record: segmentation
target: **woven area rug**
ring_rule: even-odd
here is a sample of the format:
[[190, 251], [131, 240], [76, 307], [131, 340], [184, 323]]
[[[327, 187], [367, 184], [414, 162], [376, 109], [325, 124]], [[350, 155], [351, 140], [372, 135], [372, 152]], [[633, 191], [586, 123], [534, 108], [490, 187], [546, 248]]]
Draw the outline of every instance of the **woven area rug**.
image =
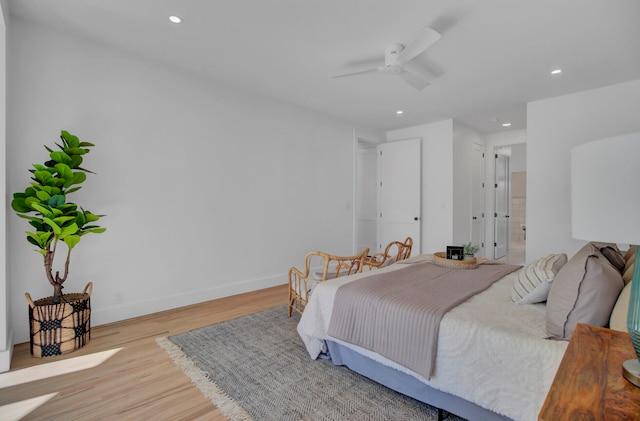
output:
[[[437, 412], [435, 408], [393, 391], [341, 366], [334, 366], [329, 360], [311, 360], [296, 330], [300, 315], [287, 316], [286, 305], [167, 338], [158, 338], [157, 341], [209, 399], [231, 420], [437, 420]], [[463, 420], [445, 412], [445, 420]]]

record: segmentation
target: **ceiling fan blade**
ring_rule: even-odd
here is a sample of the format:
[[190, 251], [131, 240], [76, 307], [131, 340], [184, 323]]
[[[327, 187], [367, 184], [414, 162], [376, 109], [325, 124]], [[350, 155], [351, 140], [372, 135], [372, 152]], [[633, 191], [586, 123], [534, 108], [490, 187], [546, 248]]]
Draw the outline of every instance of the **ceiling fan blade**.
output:
[[441, 38], [441, 34], [427, 26], [417, 38], [410, 42], [402, 51], [398, 56], [398, 61], [403, 62], [408, 62], [423, 52]]
[[352, 76], [365, 74], [370, 73], [374, 73], [379, 71], [378, 68], [372, 68], [374, 69], [370, 69], [352, 72], [336, 75], [332, 76], [332, 78], [338, 78]]
[[417, 90], [420, 91], [429, 86], [429, 82], [421, 77], [415, 74], [406, 71], [402, 73], [401, 72], [400, 76], [406, 83], [410, 85]]
[[403, 67], [404, 70], [422, 78], [427, 81], [431, 81], [439, 76], [424, 66], [419, 64], [415, 61], [411, 61], [404, 64]]

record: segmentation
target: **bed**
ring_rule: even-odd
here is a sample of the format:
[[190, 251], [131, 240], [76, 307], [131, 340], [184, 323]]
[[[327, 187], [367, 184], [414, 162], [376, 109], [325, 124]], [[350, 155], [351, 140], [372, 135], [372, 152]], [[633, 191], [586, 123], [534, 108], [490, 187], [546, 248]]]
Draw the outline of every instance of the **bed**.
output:
[[[543, 282], [529, 287], [528, 297], [536, 290], [546, 289], [542, 302], [517, 304], [513, 301], [520, 298], [516, 286], [541, 267], [540, 260], [514, 271], [498, 279], [485, 289], [447, 311], [440, 320], [434, 366], [430, 372], [420, 374], [395, 361], [369, 349], [333, 337], [328, 333], [338, 290], [342, 287], [355, 282], [368, 282], [367, 277], [378, 276], [396, 277], [412, 265], [432, 265], [430, 255], [420, 255], [373, 272], [356, 274], [322, 283], [316, 287], [302, 316], [297, 329], [312, 359], [331, 358], [334, 364], [344, 365], [361, 374], [402, 393], [467, 419], [528, 421], [536, 419], [565, 351], [571, 332], [570, 328], [558, 335], [550, 335], [547, 308], [552, 294], [561, 295], [560, 286], [554, 285], [553, 279], [576, 277], [575, 268], [586, 267], [582, 259], [594, 257], [596, 247], [589, 245], [590, 249], [579, 253], [567, 263], [566, 254], [560, 265], [555, 257], [552, 276], [541, 276], [551, 287]], [[579, 321], [593, 324], [608, 325], [612, 310], [623, 287], [622, 274], [625, 268], [621, 267], [610, 284], [614, 285], [604, 324], [590, 318]], [[581, 303], [572, 302], [573, 307], [593, 306], [583, 298]], [[567, 280], [559, 283], [566, 290]], [[603, 257], [594, 263], [602, 266]], [[550, 269], [549, 256], [545, 264]], [[561, 276], [561, 267], [566, 273]]]

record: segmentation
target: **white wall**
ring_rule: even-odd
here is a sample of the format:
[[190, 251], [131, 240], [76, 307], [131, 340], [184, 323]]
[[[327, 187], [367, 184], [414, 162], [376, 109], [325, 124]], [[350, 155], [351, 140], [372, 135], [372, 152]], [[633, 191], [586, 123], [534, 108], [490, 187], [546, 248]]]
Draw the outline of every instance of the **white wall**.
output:
[[445, 120], [439, 122], [411, 127], [387, 132], [387, 141], [415, 138], [422, 138], [422, 214], [421, 253], [429, 253], [440, 251], [453, 241], [453, 120]]
[[472, 203], [473, 149], [473, 144], [485, 145], [484, 137], [481, 134], [470, 128], [458, 122], [454, 121], [453, 128], [453, 178], [454, 182], [453, 189], [453, 232], [451, 245], [462, 245], [471, 241]]
[[510, 146], [511, 150], [510, 165], [510, 172], [526, 172], [526, 143], [520, 143], [511, 145]]
[[[3, 235], [2, 240], [0, 240], [0, 272], [0, 372], [8, 371], [10, 367], [10, 363], [13, 345], [12, 338], [12, 332], [9, 320], [10, 309], [11, 305], [8, 299], [9, 291], [9, 287], [7, 281], [6, 258], [6, 248], [7, 236]], [[0, 161], [6, 169], [7, 162], [6, 157], [6, 82], [6, 29], [4, 17], [5, 4], [3, 1], [0, 5]], [[6, 176], [4, 171], [0, 171], [0, 197], [2, 197], [0, 209], [0, 231], [6, 232], [7, 223], [6, 182]]]
[[[311, 111], [202, 80], [79, 38], [73, 38], [16, 20], [8, 28], [8, 109], [7, 175], [9, 192], [21, 191], [28, 185], [30, 164], [47, 159], [43, 145], [56, 141], [61, 128], [97, 145], [85, 160], [85, 166], [94, 172], [74, 198], [93, 212], [107, 214], [103, 221], [107, 233], [85, 237], [73, 253], [66, 292], [80, 291], [88, 280], [94, 282], [92, 321], [95, 325], [288, 282], [286, 276], [289, 266], [302, 264], [304, 254], [317, 248], [344, 255], [352, 251], [354, 128], [347, 123]], [[8, 278], [11, 283], [12, 322], [18, 342], [29, 340], [24, 291], [38, 298], [53, 293], [42, 272], [41, 258], [24, 239], [27, 223], [10, 212], [8, 228]]]
[[[570, 151], [573, 147], [593, 140], [640, 130], [640, 79], [634, 81], [529, 103], [527, 110], [528, 133], [527, 148], [527, 261], [555, 252], [564, 252], [571, 256], [585, 243], [571, 238], [570, 203]], [[637, 185], [632, 180], [620, 181], [627, 184], [631, 194], [638, 194]]]

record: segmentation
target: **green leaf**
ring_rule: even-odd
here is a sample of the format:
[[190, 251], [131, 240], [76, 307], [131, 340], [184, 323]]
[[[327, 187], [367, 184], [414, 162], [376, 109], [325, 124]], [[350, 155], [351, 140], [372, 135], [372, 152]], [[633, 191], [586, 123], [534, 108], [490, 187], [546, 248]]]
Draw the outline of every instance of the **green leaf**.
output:
[[106, 230], [106, 228], [102, 227], [95, 227], [97, 228], [93, 228], [83, 229], [82, 234], [89, 233], [97, 233], [95, 234], [104, 233]]
[[40, 203], [40, 200], [36, 197], [29, 197], [25, 199], [25, 205], [29, 206], [30, 207], [30, 211], [33, 211], [32, 203]]
[[52, 196], [60, 192], [60, 190], [58, 187], [52, 186], [35, 185], [33, 188], [34, 191], [36, 196], [39, 191], [45, 192], [50, 196]]
[[54, 168], [59, 175], [64, 178], [71, 178], [73, 174], [71, 169], [69, 165], [62, 163], [57, 163], [54, 167]]
[[31, 212], [32, 208], [27, 204], [24, 197], [15, 197], [15, 195], [14, 194], [14, 199], [12, 200], [11, 205], [12, 209], [16, 212], [21, 213]]
[[42, 230], [42, 228], [43, 224], [41, 220], [38, 220], [34, 219], [29, 221], [29, 224], [37, 230]]
[[68, 214], [77, 210], [77, 204], [73, 203], [65, 203], [64, 205], [60, 206], [59, 210], [60, 208], [66, 214]]
[[47, 201], [51, 198], [50, 194], [45, 191], [41, 190], [42, 191], [37, 191], [36, 194], [37, 198], [41, 200], [42, 201]]
[[37, 246], [42, 249], [46, 249], [51, 240], [52, 232], [39, 232], [35, 233], [31, 232], [26, 232], [27, 236], [27, 240], [32, 244]]
[[81, 167], [77, 167], [76, 169], [83, 171], [88, 173], [95, 174], [95, 172], [89, 170]]
[[72, 161], [71, 157], [64, 152], [52, 152], [50, 155], [51, 158], [58, 163], [63, 163], [69, 165], [73, 162]]
[[87, 221], [83, 212], [78, 212], [76, 216], [76, 220], [77, 224], [81, 227], [83, 227]]
[[58, 225], [62, 227], [65, 223], [71, 220], [75, 220], [77, 218], [73, 216], [62, 216], [54, 218], [54, 222]]
[[100, 218], [100, 216], [94, 214], [88, 211], [85, 211], [84, 214], [85, 217], [87, 222], [94, 222], [99, 220]]
[[74, 221], [74, 223], [68, 226], [62, 228], [60, 233], [56, 235], [59, 237], [57, 238], [63, 239], [71, 235], [75, 235], [78, 233], [79, 229], [76, 223]]
[[55, 235], [60, 235], [61, 231], [62, 231], [61, 227], [56, 224], [53, 220], [47, 217], [45, 217], [44, 219], [43, 217], [43, 222], [50, 226], [52, 228]]
[[86, 180], [86, 174], [82, 172], [74, 172], [73, 175], [73, 183], [71, 184], [80, 184]]
[[77, 147], [66, 148], [65, 152], [70, 155], [83, 155], [91, 151], [88, 149]]
[[74, 155], [72, 156], [71, 157], [72, 161], [70, 165], [72, 169], [76, 169], [77, 168], [82, 164], [83, 160], [82, 156], [78, 155]]
[[95, 145], [95, 144], [88, 142], [83, 142], [85, 141], [81, 142], [80, 142], [79, 146], [82, 147], [94, 147]]
[[50, 172], [46, 170], [43, 170], [39, 171], [35, 171], [34, 174], [35, 179], [42, 184], [47, 185], [49, 180], [53, 178]]
[[63, 240], [70, 250], [74, 248], [80, 241], [81, 237], [78, 235], [70, 235], [66, 237]]
[[53, 208], [57, 208], [65, 204], [65, 199], [66, 201], [65, 195], [56, 195], [51, 197], [48, 201], [48, 205]]
[[72, 188], [68, 189], [67, 189], [65, 193], [68, 194], [79, 190], [82, 188], [79, 186], [75, 187]]
[[24, 219], [30, 220], [34, 220], [41, 221], [42, 219], [42, 218], [35, 216], [30, 215], [21, 213], [20, 213], [16, 215]]
[[30, 206], [35, 210], [39, 212], [45, 217], [53, 217], [54, 213], [49, 209], [43, 206], [38, 203], [31, 203]]
[[61, 137], [66, 144], [70, 147], [73, 148], [78, 147], [80, 146], [80, 142], [78, 137], [69, 133], [68, 131], [62, 130], [61, 133]]
[[41, 248], [41, 247], [37, 240], [30, 236], [27, 236], [26, 238], [29, 243], [38, 247]]

